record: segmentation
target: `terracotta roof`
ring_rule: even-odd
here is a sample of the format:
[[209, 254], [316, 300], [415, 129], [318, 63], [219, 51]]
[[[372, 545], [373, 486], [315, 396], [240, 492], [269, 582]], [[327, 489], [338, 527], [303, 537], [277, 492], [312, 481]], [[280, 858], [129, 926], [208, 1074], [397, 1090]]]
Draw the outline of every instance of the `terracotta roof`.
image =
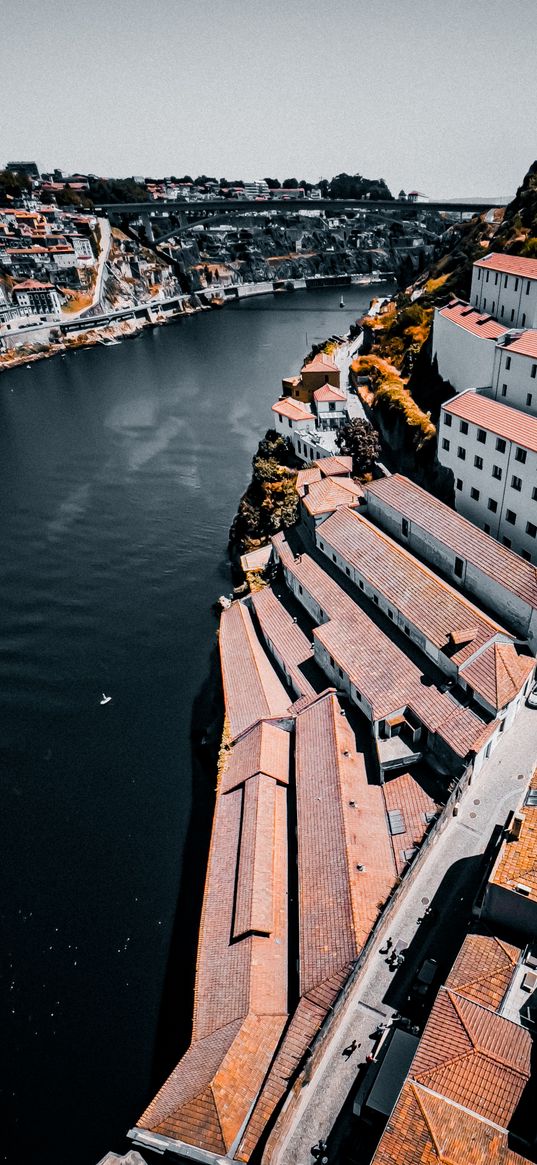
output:
[[282, 533], [272, 538], [276, 555], [289, 575], [293, 577], [328, 621], [314, 629], [314, 638], [320, 641], [372, 708], [373, 718], [377, 720], [407, 707], [413, 709], [420, 720], [430, 731], [445, 740], [454, 753], [463, 758], [471, 751], [478, 751], [496, 728], [495, 722], [486, 723], [469, 708], [460, 706], [447, 691], [443, 693], [431, 684], [424, 685], [422, 671], [333, 580], [308, 554], [302, 554], [299, 560], [294, 557]]
[[38, 290], [40, 291], [53, 289], [54, 285], [50, 283], [43, 283], [36, 280], [28, 280], [13, 287], [13, 295], [21, 291]]
[[300, 696], [316, 695], [316, 690], [307, 675], [308, 667], [312, 665], [313, 657], [311, 642], [268, 586], [253, 595], [252, 602], [262, 633], [270, 648], [282, 662], [295, 692]]
[[486, 256], [474, 263], [474, 267], [485, 268], [504, 273], [531, 279], [537, 279], [537, 259], [527, 258], [510, 254], [505, 254], [490, 252]]
[[512, 338], [507, 337], [501, 347], [507, 349], [509, 353], [514, 352], [534, 359], [537, 358], [537, 330], [529, 329]]
[[251, 777], [259, 773], [265, 774], [279, 783], [287, 785], [289, 781], [289, 759], [290, 741], [289, 732], [270, 721], [260, 721], [237, 738], [232, 748], [228, 751], [220, 778], [220, 792], [228, 792], [244, 783]]
[[309, 419], [314, 420], [314, 416], [308, 405], [299, 400], [295, 400], [289, 397], [284, 397], [272, 406], [272, 411], [278, 414], [289, 418], [296, 421], [305, 420]]
[[488, 647], [479, 655], [461, 668], [461, 675], [471, 687], [485, 697], [494, 710], [499, 710], [507, 706], [520, 692], [529, 676], [535, 669], [536, 661], [534, 657], [518, 654], [513, 643], [495, 643]]
[[[499, 625], [483, 614], [471, 603], [366, 518], [349, 508], [340, 508], [322, 523], [317, 535], [317, 543], [323, 544], [325, 553], [332, 550], [357, 571], [369, 586], [385, 598], [386, 602], [440, 650], [456, 647], [455, 651], [449, 650], [450, 659], [459, 667], [502, 630]], [[475, 690], [489, 696], [491, 686], [486, 674], [487, 666], [493, 668], [494, 660], [487, 656], [481, 664], [481, 670], [475, 676]]]
[[[219, 1153], [227, 1153], [239, 1134], [267, 1072], [287, 1017], [287, 790], [267, 776], [257, 774], [235, 791], [217, 794], [199, 938], [191, 1046], [140, 1119], [138, 1126]], [[252, 933], [254, 926], [264, 928], [261, 934]]]
[[537, 608], [537, 568], [503, 546], [472, 523], [416, 484], [400, 474], [395, 474], [363, 486], [367, 500], [369, 496], [377, 498], [396, 513], [407, 518], [418, 527], [470, 563], [485, 575], [516, 595], [523, 601]]
[[442, 317], [450, 320], [468, 332], [485, 339], [496, 340], [507, 331], [506, 327], [500, 324], [489, 315], [481, 313], [463, 300], [454, 299], [438, 312]]
[[339, 368], [335, 361], [330, 356], [320, 351], [313, 359], [303, 365], [301, 372], [339, 372]]
[[467, 421], [534, 452], [537, 452], [537, 416], [531, 415], [480, 395], [471, 390], [466, 390], [442, 406], [444, 411]]
[[335, 476], [342, 475], [347, 476], [352, 474], [353, 462], [352, 456], [342, 455], [334, 455], [322, 458], [317, 463], [322, 476]]
[[[521, 884], [527, 887], [530, 891], [529, 897], [533, 902], [537, 901], [537, 806], [523, 805], [522, 812], [524, 819], [519, 839], [504, 840], [501, 846], [498, 858], [490, 878], [492, 884], [514, 892], [516, 885]], [[530, 784], [530, 790], [537, 790], [537, 769]]]
[[[357, 753], [354, 735], [335, 695], [328, 693], [297, 715], [295, 764], [297, 812], [300, 957], [300, 993], [307, 994], [349, 964], [360, 951], [378, 915], [378, 903], [385, 900], [395, 880], [395, 871], [381, 787], [368, 785], [363, 755]], [[364, 873], [357, 872], [357, 863], [364, 864]]]
[[532, 1038], [527, 1030], [455, 992], [441, 987], [417, 1049], [409, 1074], [414, 1081], [482, 1116], [503, 1128], [511, 1127], [531, 1075]]
[[404, 1085], [370, 1165], [527, 1165], [526, 1159], [509, 1148], [509, 1133], [458, 1105], [408, 1080]]
[[296, 483], [296, 489], [300, 496], [303, 496], [305, 491], [305, 486], [317, 481], [321, 481], [321, 474], [320, 469], [317, 465], [313, 467], [304, 469], [298, 471]]
[[409, 862], [404, 853], [420, 845], [428, 829], [432, 816], [439, 811], [437, 804], [425, 791], [410, 772], [406, 772], [385, 781], [382, 787], [387, 812], [394, 821], [395, 814], [399, 814], [398, 829], [391, 831], [391, 840], [397, 873], [401, 874]]
[[314, 391], [313, 396], [315, 401], [320, 402], [346, 402], [346, 395], [330, 384], [326, 383]]
[[510, 985], [514, 971], [521, 954], [521, 949], [490, 934], [471, 934], [467, 935], [446, 981], [446, 988], [494, 1010], [498, 1010]]
[[358, 504], [363, 497], [363, 491], [360, 485], [352, 480], [338, 477], [326, 477], [321, 480], [312, 482], [302, 496], [302, 504], [311, 516], [319, 516], [323, 514], [330, 514], [339, 507]]
[[284, 716], [291, 701], [272, 666], [256, 635], [250, 613], [243, 603], [236, 602], [227, 610], [222, 612], [220, 624], [219, 642], [224, 692], [225, 709], [232, 737], [237, 736], [262, 718]]

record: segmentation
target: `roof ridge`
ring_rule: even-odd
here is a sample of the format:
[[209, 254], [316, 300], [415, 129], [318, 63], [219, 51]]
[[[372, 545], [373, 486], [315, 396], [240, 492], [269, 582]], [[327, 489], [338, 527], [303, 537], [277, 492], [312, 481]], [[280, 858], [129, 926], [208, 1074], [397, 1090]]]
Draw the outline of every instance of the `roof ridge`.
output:
[[437, 1156], [441, 1163], [445, 1160], [434, 1132], [430, 1121], [428, 1117], [424, 1106], [417, 1092], [418, 1085], [417, 1085], [412, 1081], [410, 1081], [410, 1088], [413, 1094], [416, 1103], [420, 1111], [425, 1124], [427, 1128]]
[[[452, 1003], [472, 1045], [473, 1052], [481, 1055], [503, 1066], [505, 1070], [511, 1071], [519, 1076], [525, 1076], [526, 1074], [512, 1063], [497, 1053], [492, 1053], [476, 1041], [470, 1032], [460, 1012], [460, 1010], [452, 996], [459, 994], [448, 989], [446, 989], [451, 998]], [[518, 1025], [505, 1017], [500, 1015], [488, 1006], [477, 1001], [464, 996], [460, 996], [466, 1005], [485, 1011], [493, 1018], [511, 1024], [518, 1029]], [[526, 1029], [520, 1028], [521, 1031]]]
[[209, 1083], [208, 1088], [204, 1091], [209, 1091], [211, 1094], [215, 1110], [216, 1117], [222, 1142], [225, 1148], [225, 1152], [227, 1153], [227, 1145], [223, 1130], [216, 1098], [213, 1086], [213, 1079]]

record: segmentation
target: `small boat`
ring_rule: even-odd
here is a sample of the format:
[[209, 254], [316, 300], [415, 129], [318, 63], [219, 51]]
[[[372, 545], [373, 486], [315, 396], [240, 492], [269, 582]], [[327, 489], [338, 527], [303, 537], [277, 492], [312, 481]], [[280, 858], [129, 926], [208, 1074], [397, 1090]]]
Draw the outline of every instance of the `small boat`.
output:
[[344, 309], [345, 305], [343, 297], [343, 296], [340, 297], [340, 302], [339, 307]]
[[102, 696], [102, 697], [100, 701], [100, 706], [105, 705], [111, 702], [112, 698], [111, 696], [107, 696], [103, 691]]

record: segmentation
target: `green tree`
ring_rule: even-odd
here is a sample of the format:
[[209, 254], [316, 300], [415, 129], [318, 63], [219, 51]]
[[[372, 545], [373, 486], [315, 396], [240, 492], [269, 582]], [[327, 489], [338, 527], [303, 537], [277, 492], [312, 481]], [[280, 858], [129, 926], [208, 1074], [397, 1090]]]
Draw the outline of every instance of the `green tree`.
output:
[[352, 456], [353, 462], [353, 474], [360, 478], [371, 472], [374, 464], [380, 455], [381, 447], [378, 433], [368, 421], [356, 418], [352, 418], [341, 427], [336, 436], [336, 443], [342, 455]]

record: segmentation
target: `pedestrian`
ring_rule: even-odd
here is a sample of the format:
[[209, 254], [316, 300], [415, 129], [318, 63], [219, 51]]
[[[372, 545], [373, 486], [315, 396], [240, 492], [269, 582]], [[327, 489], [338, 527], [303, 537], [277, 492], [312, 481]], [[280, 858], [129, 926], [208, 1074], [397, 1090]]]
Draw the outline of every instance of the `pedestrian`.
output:
[[348, 1060], [352, 1054], [356, 1051], [357, 1046], [357, 1042], [354, 1038], [353, 1041], [343, 1049], [342, 1055]]
[[388, 937], [386, 941], [386, 945], [384, 948], [380, 948], [379, 953], [387, 954], [390, 950], [393, 945], [393, 941], [391, 937]]

